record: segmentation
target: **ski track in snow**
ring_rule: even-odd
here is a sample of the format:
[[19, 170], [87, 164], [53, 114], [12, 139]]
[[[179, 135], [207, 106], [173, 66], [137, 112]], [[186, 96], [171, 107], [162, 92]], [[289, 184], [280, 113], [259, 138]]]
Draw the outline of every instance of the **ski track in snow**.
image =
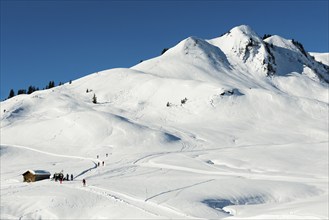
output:
[[[226, 148], [218, 148], [214, 149], [192, 150], [182, 151], [177, 151], [163, 152], [153, 153], [142, 157], [134, 161], [133, 164], [137, 164], [144, 167], [148, 167], [165, 169], [189, 172], [199, 174], [210, 175], [231, 176], [235, 176], [239, 178], [256, 179], [260, 179], [280, 181], [293, 182], [299, 181], [300, 182], [312, 182], [320, 180], [318, 179], [304, 177], [300, 177], [287, 175], [286, 176], [280, 175], [266, 174], [266, 170], [261, 174], [258, 172], [251, 170], [239, 169], [241, 170], [245, 170], [245, 172], [215, 171], [209, 171], [203, 170], [180, 166], [162, 163], [158, 163], [151, 160], [160, 157], [167, 156], [171, 154], [176, 154], [195, 153], [199, 152], [206, 153], [214, 151], [229, 151], [232, 149]], [[247, 145], [237, 146], [240, 148], [251, 148], [257, 146], [266, 146], [266, 144], [260, 144], [256, 145]], [[285, 145], [287, 144], [277, 144], [277, 146]], [[326, 178], [323, 178], [323, 182], [327, 180]], [[322, 142], [316, 142], [319, 143], [324, 143]]]
[[[191, 185], [180, 187], [178, 188], [165, 191], [152, 196], [145, 199], [145, 203], [146, 202], [154, 198], [165, 194], [170, 193], [177, 191], [181, 191], [185, 189], [190, 188], [194, 186], [200, 185], [206, 183], [210, 182], [215, 180], [216, 179], [212, 179], [208, 180], [196, 183]], [[176, 196], [178, 195], [177, 193]]]

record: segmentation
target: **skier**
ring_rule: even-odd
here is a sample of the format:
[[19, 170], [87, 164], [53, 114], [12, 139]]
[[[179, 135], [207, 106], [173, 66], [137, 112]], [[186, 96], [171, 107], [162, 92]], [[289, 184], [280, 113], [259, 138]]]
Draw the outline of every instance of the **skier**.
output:
[[83, 180], [83, 186], [87, 185], [86, 184], [86, 180], [84, 178]]
[[73, 174], [71, 174], [71, 181], [73, 181]]
[[61, 185], [64, 177], [63, 173], [60, 173], [59, 176], [60, 183]]

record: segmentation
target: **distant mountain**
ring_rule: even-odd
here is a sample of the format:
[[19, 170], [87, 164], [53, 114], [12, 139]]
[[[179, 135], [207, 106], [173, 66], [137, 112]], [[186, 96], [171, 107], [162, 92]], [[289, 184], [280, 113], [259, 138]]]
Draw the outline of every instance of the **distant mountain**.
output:
[[[232, 29], [220, 37], [208, 40], [192, 37], [185, 39], [159, 56], [142, 62], [130, 68], [112, 69], [94, 73], [57, 87], [41, 91], [36, 91], [29, 95], [18, 95], [1, 103], [1, 145], [9, 148], [1, 148], [2, 162], [11, 163], [11, 157], [23, 161], [2, 170], [3, 183], [17, 177], [5, 176], [23, 169], [45, 169], [56, 171], [63, 163], [80, 173], [79, 178], [89, 178], [94, 187], [88, 194], [98, 192], [97, 196], [114, 194], [111, 199], [119, 198], [129, 204], [133, 204], [144, 210], [157, 210], [158, 216], [208, 218], [228, 217], [229, 213], [238, 217], [274, 218], [278, 216], [285, 218], [300, 216], [290, 214], [301, 212], [305, 218], [312, 216], [323, 218], [327, 215], [321, 205], [327, 206], [328, 191], [325, 182], [327, 175], [328, 114], [329, 96], [328, 87], [329, 77], [328, 54], [308, 53], [299, 42], [274, 35], [262, 39], [249, 26], [243, 25]], [[103, 171], [80, 171], [78, 166], [67, 163], [64, 158], [93, 160], [96, 165], [95, 155], [104, 155], [108, 152], [112, 157]], [[24, 159], [24, 152], [8, 150], [15, 145], [45, 154], [49, 159], [36, 158], [40, 167], [32, 167], [31, 159]], [[10, 210], [31, 213], [25, 204], [16, 206], [8, 195], [4, 200], [9, 208], [2, 210], [6, 217], [14, 215]], [[42, 218], [67, 218], [63, 211], [47, 200], [46, 204], [54, 208], [53, 214], [45, 213]], [[125, 217], [128, 212], [119, 209], [112, 213], [101, 212], [98, 218]], [[258, 208], [244, 204], [268, 204]], [[229, 206], [226, 213], [221, 209], [225, 206]], [[81, 208], [73, 216], [80, 216]], [[88, 193], [80, 189], [78, 193]], [[105, 191], [98, 191], [103, 187]]]
[[[176, 78], [195, 79], [205, 80], [210, 77], [211, 79], [215, 78], [220, 79], [221, 73], [238, 72], [247, 73], [260, 76], [283, 75], [293, 72], [297, 72], [301, 74], [306, 74], [316, 80], [329, 82], [328, 65], [325, 63], [320, 63], [307, 53], [299, 42], [285, 39], [279, 36], [272, 36], [262, 40], [249, 26], [243, 25], [234, 28], [222, 36], [209, 40], [205, 40], [194, 37], [187, 38], [171, 49], [162, 56], [146, 61], [132, 68], [154, 74], [159, 74], [163, 76]], [[192, 69], [190, 73], [180, 71], [178, 67], [182, 65], [187, 66]], [[205, 73], [194, 75], [199, 69], [203, 69]]]

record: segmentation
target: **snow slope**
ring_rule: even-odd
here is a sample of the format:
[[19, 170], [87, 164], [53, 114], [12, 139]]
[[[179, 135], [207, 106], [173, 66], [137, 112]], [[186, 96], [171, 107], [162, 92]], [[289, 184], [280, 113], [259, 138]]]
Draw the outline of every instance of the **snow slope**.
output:
[[[222, 219], [328, 219], [328, 103], [329, 98], [327, 66], [317, 62], [308, 54], [304, 55], [292, 41], [275, 36], [262, 40], [249, 26], [243, 25], [234, 28], [223, 36], [209, 40], [192, 37], [187, 38], [160, 56], [143, 62], [130, 68], [112, 69], [94, 73], [61, 86], [27, 95], [19, 95], [1, 103], [1, 219], [120, 219], [124, 218], [161, 219]], [[23, 183], [21, 174], [30, 169], [43, 169], [52, 173], [62, 171], [75, 176], [74, 181], [60, 183], [48, 180], [31, 183]], [[84, 188], [81, 182], [84, 177], [88, 185]], [[91, 102], [95, 93], [97, 104]], [[106, 166], [97, 167], [103, 160]], [[181, 102], [186, 97], [186, 103]]]

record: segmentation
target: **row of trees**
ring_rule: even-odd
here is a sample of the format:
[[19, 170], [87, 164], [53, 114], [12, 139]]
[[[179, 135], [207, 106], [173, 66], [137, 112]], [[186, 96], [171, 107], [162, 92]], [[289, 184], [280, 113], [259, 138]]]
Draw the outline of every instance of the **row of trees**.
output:
[[[29, 86], [28, 89], [20, 89], [17, 91], [17, 95], [24, 94], [30, 94], [34, 92], [39, 90], [39, 88], [34, 86]], [[56, 86], [54, 81], [50, 81], [46, 86], [46, 87], [42, 89], [48, 89], [52, 88]], [[12, 88], [9, 93], [8, 99], [9, 99], [15, 96], [16, 95], [14, 90]], [[59, 86], [63, 85], [62, 81], [61, 83], [60, 81]]]

